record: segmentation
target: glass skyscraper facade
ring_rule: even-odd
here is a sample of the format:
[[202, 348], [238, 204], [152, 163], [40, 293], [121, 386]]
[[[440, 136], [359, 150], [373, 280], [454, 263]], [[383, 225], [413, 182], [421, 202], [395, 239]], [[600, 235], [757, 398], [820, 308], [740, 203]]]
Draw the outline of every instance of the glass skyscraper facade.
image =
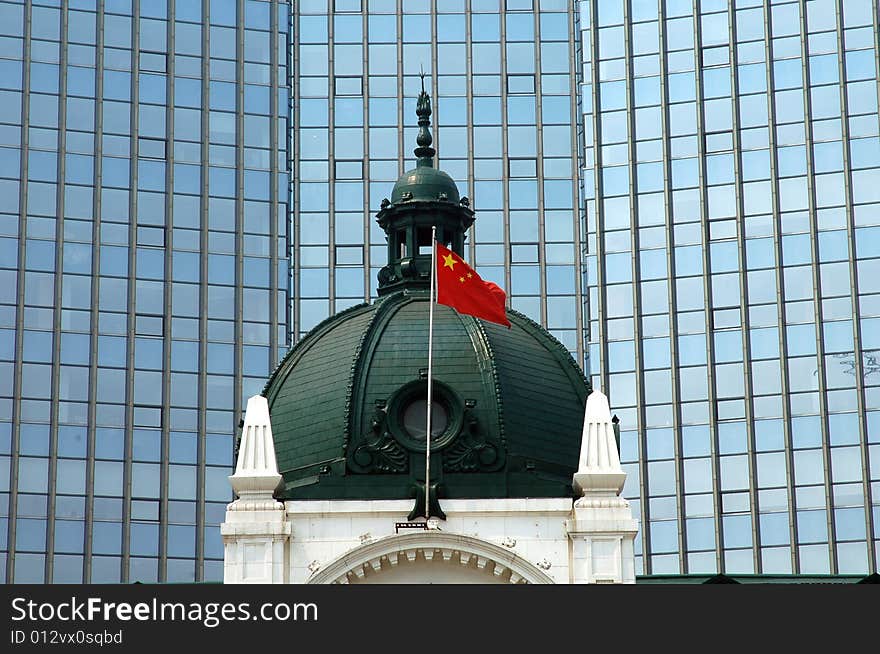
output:
[[294, 232], [292, 331], [299, 336], [330, 314], [375, 296], [378, 270], [387, 260], [385, 234], [377, 225], [374, 216], [400, 174], [413, 167], [416, 127], [415, 104], [424, 70], [426, 90], [432, 94], [434, 134], [439, 167], [451, 175], [478, 214], [466, 245], [466, 255], [482, 276], [506, 288], [511, 306], [546, 326], [579, 360], [583, 360], [583, 307], [577, 261], [580, 247], [577, 172], [576, 32], [572, 29], [575, 8], [564, 0], [301, 0], [292, 32], [294, 112], [293, 218]]
[[0, 3], [0, 489], [0, 576], [7, 582], [94, 582], [220, 579], [223, 550], [218, 527], [231, 495], [228, 481], [243, 398], [258, 392], [288, 341], [288, 54], [289, 4], [282, 2], [219, 0], [37, 0]]
[[592, 0], [579, 3], [584, 141], [583, 159], [590, 368], [594, 381], [607, 389], [622, 426], [621, 451], [628, 477], [626, 491], [641, 518], [639, 573], [843, 573], [876, 571], [880, 532], [880, 154], [878, 114], [878, 6], [875, 0], [737, 1], [718, 0], [657, 2]]
[[840, 573], [876, 571], [880, 520], [880, 129], [878, 121], [878, 10], [875, 0], [582, 0], [33, 0], [0, 2], [0, 569], [4, 581], [49, 582], [221, 579], [222, 549], [218, 526], [231, 495], [227, 480], [244, 399], [257, 392], [289, 345], [327, 316], [372, 297], [388, 249], [374, 216], [399, 174], [414, 165], [415, 102], [422, 80], [432, 96], [438, 164], [454, 178], [478, 215], [465, 251], [482, 276], [506, 288], [512, 306], [546, 326], [579, 360], [621, 419], [621, 457], [629, 477], [625, 491], [642, 523], [637, 545], [639, 573]]

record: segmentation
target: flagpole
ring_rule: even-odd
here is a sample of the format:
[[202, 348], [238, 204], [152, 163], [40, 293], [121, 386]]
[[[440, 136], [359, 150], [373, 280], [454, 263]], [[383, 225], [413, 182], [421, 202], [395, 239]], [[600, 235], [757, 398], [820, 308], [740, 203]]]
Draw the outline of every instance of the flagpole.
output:
[[432, 419], [432, 360], [433, 338], [433, 322], [436, 275], [436, 226], [432, 226], [431, 239], [432, 254], [431, 259], [429, 317], [428, 361], [427, 402], [426, 452], [425, 495], [425, 512], [426, 522], [430, 519], [430, 454]]

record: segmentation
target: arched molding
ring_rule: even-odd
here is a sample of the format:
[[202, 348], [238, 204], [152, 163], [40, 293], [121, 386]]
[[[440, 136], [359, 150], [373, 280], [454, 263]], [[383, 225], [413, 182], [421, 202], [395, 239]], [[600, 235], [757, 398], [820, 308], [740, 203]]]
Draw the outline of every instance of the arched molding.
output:
[[359, 546], [335, 559], [314, 573], [306, 583], [313, 584], [337, 584], [356, 583], [370, 575], [380, 574], [384, 570], [390, 570], [416, 562], [430, 562], [455, 563], [494, 577], [496, 581], [518, 584], [554, 584], [554, 580], [544, 572], [509, 549], [474, 537], [431, 530], [415, 533], [395, 534]]

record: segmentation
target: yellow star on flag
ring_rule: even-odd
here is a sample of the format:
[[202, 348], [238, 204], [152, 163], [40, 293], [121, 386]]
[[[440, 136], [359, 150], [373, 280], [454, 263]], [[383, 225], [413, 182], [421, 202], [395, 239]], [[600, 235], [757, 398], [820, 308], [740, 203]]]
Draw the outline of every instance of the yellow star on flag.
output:
[[473, 274], [472, 273], [468, 273], [467, 276], [469, 279], [473, 277]]
[[465, 279], [464, 277], [461, 277], [459, 278], [461, 283], [464, 283]]
[[448, 267], [453, 270], [454, 270], [454, 266], [456, 262], [452, 255], [448, 255], [443, 257], [444, 263], [444, 267]]

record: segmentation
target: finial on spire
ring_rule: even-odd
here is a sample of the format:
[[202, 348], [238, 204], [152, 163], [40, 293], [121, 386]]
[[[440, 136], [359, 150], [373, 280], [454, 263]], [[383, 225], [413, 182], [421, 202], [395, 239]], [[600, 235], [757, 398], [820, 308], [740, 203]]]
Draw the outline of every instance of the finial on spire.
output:
[[425, 90], [424, 81], [424, 70], [420, 66], [421, 88], [421, 92], [418, 97], [416, 111], [419, 118], [418, 123], [420, 129], [417, 138], [417, 147], [414, 152], [418, 159], [417, 166], [422, 167], [422, 166], [433, 167], [433, 158], [436, 152], [434, 148], [430, 147], [433, 140], [430, 130], [430, 118], [432, 111], [430, 97]]
[[587, 397], [578, 470], [573, 477], [573, 488], [586, 495], [592, 493], [619, 495], [622, 490], [626, 477], [620, 464], [618, 450], [613, 427], [613, 423], [607, 398], [600, 390], [596, 389]]

